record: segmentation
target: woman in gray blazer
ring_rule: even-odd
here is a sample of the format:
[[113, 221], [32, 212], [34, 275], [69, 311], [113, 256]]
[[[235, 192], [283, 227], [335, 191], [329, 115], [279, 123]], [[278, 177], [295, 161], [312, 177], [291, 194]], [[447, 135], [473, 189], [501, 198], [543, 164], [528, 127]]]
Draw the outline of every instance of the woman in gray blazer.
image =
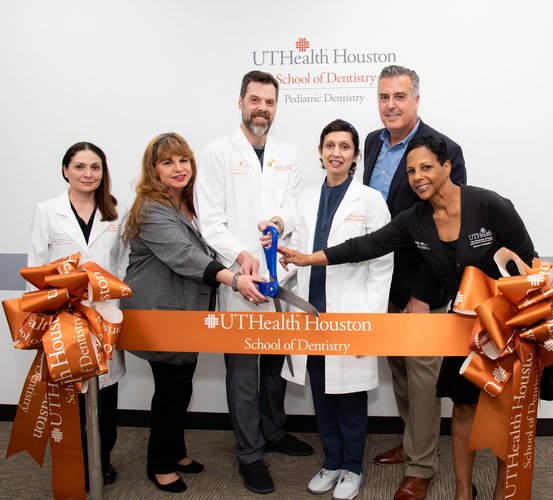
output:
[[[133, 291], [133, 296], [122, 302], [122, 309], [213, 310], [215, 303], [215, 289], [221, 283], [230, 286], [247, 300], [257, 303], [266, 301], [255, 284], [261, 278], [233, 273], [211, 257], [212, 253], [203, 241], [196, 223], [193, 201], [193, 188], [196, 171], [194, 155], [186, 141], [176, 133], [166, 133], [155, 137], [147, 146], [142, 163], [141, 177], [136, 188], [136, 197], [129, 214], [124, 236], [130, 243], [130, 256], [125, 281]], [[161, 491], [183, 492], [187, 487], [176, 472], [195, 473], [201, 472], [204, 466], [188, 457], [184, 436], [186, 414], [192, 393], [192, 380], [197, 360], [197, 353], [181, 353], [136, 351], [132, 353], [149, 361], [152, 370], [155, 387], [151, 405], [151, 419], [147, 461], [147, 475]]]

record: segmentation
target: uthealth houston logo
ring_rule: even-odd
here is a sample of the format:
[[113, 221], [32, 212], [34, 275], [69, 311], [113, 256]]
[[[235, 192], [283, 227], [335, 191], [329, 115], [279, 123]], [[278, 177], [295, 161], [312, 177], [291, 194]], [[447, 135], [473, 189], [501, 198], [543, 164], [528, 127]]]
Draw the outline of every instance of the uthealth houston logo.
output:
[[354, 51], [348, 48], [333, 48], [313, 47], [311, 41], [306, 37], [300, 36], [291, 44], [291, 48], [285, 49], [257, 50], [252, 51], [253, 65], [258, 66], [308, 65], [325, 64], [367, 64], [372, 63], [391, 64], [397, 62], [397, 54], [394, 52], [372, 51], [360, 52]]
[[367, 320], [360, 321], [356, 320], [341, 319], [337, 320], [324, 320], [318, 317], [301, 314], [280, 315], [275, 319], [274, 314], [269, 318], [263, 314], [239, 313], [233, 313], [230, 312], [217, 315], [212, 313], [207, 314], [204, 319], [204, 323], [208, 329], [215, 329], [220, 328], [224, 330], [228, 330], [232, 329], [250, 331], [295, 331], [350, 332], [372, 332], [372, 327], [371, 321]]

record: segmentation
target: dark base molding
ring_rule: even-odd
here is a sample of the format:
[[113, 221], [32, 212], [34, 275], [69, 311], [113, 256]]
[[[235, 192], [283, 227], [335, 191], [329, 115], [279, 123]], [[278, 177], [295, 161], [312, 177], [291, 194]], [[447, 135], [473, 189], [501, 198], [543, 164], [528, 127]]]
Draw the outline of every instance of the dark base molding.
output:
[[[187, 419], [187, 428], [194, 429], [223, 430], [232, 430], [230, 419], [228, 413], [213, 413], [189, 412]], [[402, 432], [402, 425], [399, 417], [368, 417], [367, 432], [372, 433], [393, 434]], [[149, 427], [149, 411], [141, 410], [119, 410], [118, 415], [118, 425], [136, 427]], [[289, 432], [316, 432], [316, 424], [314, 415], [289, 415], [286, 427]], [[449, 431], [450, 426], [448, 421], [444, 428]]]
[[[188, 412], [188, 418], [187, 427], [191, 429], [220, 430], [231, 430], [231, 425], [228, 413], [218, 413]], [[391, 416], [369, 416], [367, 422], [367, 433], [372, 434], [402, 434], [402, 425], [399, 417]], [[132, 427], [149, 427], [149, 410], [129, 410], [119, 409], [118, 414], [118, 425]], [[289, 415], [286, 429], [292, 432], [316, 432], [315, 416], [311, 415]], [[537, 436], [553, 436], [553, 418], [538, 419], [537, 430]], [[0, 404], [0, 421], [13, 421], [17, 406], [13, 405]], [[451, 435], [451, 419], [443, 417], [441, 421], [440, 434], [445, 435]]]

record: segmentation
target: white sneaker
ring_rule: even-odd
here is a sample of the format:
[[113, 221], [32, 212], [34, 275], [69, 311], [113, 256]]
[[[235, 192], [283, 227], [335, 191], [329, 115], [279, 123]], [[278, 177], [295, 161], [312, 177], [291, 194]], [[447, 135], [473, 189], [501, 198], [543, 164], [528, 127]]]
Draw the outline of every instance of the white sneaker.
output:
[[311, 479], [307, 487], [308, 491], [313, 494], [317, 495], [325, 493], [332, 489], [337, 482], [339, 478], [342, 471], [340, 469], [336, 470], [329, 470], [322, 467], [319, 472]]
[[358, 475], [350, 471], [343, 469], [341, 473], [333, 493], [333, 500], [348, 500], [356, 498], [359, 492], [361, 485], [363, 484], [364, 478], [362, 473]]

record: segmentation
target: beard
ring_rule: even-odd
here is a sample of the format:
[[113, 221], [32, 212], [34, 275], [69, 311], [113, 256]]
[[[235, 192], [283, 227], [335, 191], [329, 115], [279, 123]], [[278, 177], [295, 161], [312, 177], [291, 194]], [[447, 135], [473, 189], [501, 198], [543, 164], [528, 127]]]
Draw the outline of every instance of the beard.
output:
[[[268, 132], [272, 123], [269, 114], [265, 112], [261, 112], [253, 113], [249, 118], [243, 111], [242, 116], [242, 120], [247, 129], [254, 135], [259, 138], [265, 136]], [[252, 120], [258, 116], [263, 117], [267, 120], [266, 124], [262, 125], [255, 125]]]

